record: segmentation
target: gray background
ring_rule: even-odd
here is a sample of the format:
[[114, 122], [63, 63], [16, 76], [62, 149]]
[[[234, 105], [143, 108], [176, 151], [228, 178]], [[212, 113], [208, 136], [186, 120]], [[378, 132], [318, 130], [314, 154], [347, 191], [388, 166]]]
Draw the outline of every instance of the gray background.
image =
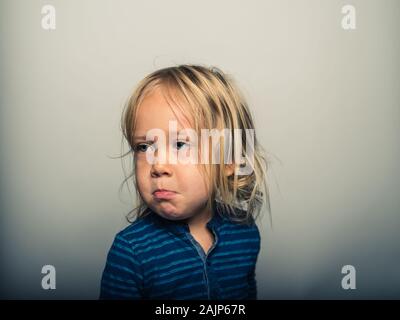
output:
[[[257, 267], [259, 299], [400, 298], [399, 188], [400, 184], [400, 49], [399, 45], [400, 1], [323, 1], [319, 0], [287, 1], [120, 1], [75, 0], [65, 1], [4, 1], [0, 3], [1, 42], [0, 63], [0, 262], [0, 298], [49, 299], [96, 299], [107, 252], [116, 233], [127, 225], [124, 216], [132, 206], [132, 197], [126, 187], [119, 196], [118, 189], [124, 177], [121, 160], [112, 158], [121, 153], [120, 118], [124, 102], [137, 82], [154, 69], [180, 63], [198, 63], [217, 66], [234, 76], [247, 97], [256, 119], [256, 128], [260, 141], [270, 155], [269, 181], [274, 224], [272, 230], [266, 213], [259, 223], [262, 234], [262, 249]], [[341, 7], [346, 4], [353, 4], [357, 11], [357, 30], [347, 31], [341, 28]], [[55, 265], [57, 273], [57, 289], [45, 291], [41, 287], [41, 267], [47, 264]], [[41, 28], [41, 6], [52, 3], [56, 9], [56, 30], [46, 31]], [[347, 264], [353, 265], [357, 271], [357, 290], [343, 290], [341, 268]]]

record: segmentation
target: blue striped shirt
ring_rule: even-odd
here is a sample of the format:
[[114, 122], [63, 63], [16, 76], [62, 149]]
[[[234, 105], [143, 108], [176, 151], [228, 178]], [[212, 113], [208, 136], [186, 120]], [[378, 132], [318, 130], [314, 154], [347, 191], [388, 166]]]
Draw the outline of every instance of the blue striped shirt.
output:
[[233, 299], [257, 299], [257, 292], [255, 274], [255, 268], [260, 248], [260, 236], [258, 228], [254, 222], [249, 225], [236, 223], [216, 212], [206, 225], [214, 234], [214, 242], [206, 255], [200, 245], [191, 234], [188, 226], [185, 222], [168, 220], [151, 211], [147, 216], [136, 219], [133, 223], [117, 234], [107, 257], [107, 261], [102, 275], [100, 299], [181, 299], [188, 300], [193, 299], [210, 300]]

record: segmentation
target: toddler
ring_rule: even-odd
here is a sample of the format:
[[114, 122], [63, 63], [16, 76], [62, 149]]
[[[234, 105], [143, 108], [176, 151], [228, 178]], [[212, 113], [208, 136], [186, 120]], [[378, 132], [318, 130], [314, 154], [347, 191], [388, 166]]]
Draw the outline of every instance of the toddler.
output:
[[196, 65], [182, 65], [156, 70], [140, 82], [128, 101], [122, 117], [122, 130], [132, 150], [134, 169], [133, 176], [138, 198], [138, 205], [134, 210], [136, 219], [116, 236], [108, 255], [101, 282], [100, 299], [205, 299], [212, 300], [235, 299], [257, 299], [257, 292], [255, 274], [256, 263], [260, 248], [260, 235], [255, 221], [265, 203], [269, 204], [266, 176], [267, 164], [255, 135], [253, 121], [246, 102], [231, 78], [219, 69]]

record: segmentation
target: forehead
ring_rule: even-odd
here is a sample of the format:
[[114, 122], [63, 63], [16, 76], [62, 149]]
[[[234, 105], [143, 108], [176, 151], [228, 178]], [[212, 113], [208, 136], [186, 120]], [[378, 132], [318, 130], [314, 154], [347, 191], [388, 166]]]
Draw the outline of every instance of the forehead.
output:
[[[187, 115], [187, 107], [183, 101], [175, 96], [172, 102], [171, 99], [166, 99], [164, 91], [160, 88], [156, 88], [147, 94], [138, 107], [138, 110], [136, 116], [136, 125], [135, 134], [145, 134], [148, 130], [156, 128], [166, 131], [168, 131], [169, 125], [169, 121], [177, 121], [178, 130], [185, 128], [192, 128], [193, 124], [193, 119]], [[182, 108], [186, 110], [185, 115], [182, 111]]]

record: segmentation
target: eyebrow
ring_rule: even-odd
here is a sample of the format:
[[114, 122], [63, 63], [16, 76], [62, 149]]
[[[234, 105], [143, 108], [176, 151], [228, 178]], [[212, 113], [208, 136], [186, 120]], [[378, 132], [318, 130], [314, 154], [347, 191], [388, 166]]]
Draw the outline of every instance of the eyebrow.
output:
[[[141, 135], [137, 136], [134, 136], [133, 139], [136, 140], [146, 140], [146, 135]], [[176, 131], [174, 129], [172, 132], [173, 134], [177, 134], [179, 137], [179, 134], [178, 133], [185, 128], [181, 128]]]
[[[148, 138], [147, 140], [145, 135], [140, 135], [142, 136], [134, 136], [133, 141], [140, 141], [142, 140], [148, 142], [146, 141], [150, 141]], [[154, 137], [156, 138], [155, 141], [159, 140], [158, 139], [158, 137]]]
[[139, 140], [140, 139], [145, 140], [146, 138], [147, 137], [143, 135], [141, 136], [134, 136], [134, 140]]

